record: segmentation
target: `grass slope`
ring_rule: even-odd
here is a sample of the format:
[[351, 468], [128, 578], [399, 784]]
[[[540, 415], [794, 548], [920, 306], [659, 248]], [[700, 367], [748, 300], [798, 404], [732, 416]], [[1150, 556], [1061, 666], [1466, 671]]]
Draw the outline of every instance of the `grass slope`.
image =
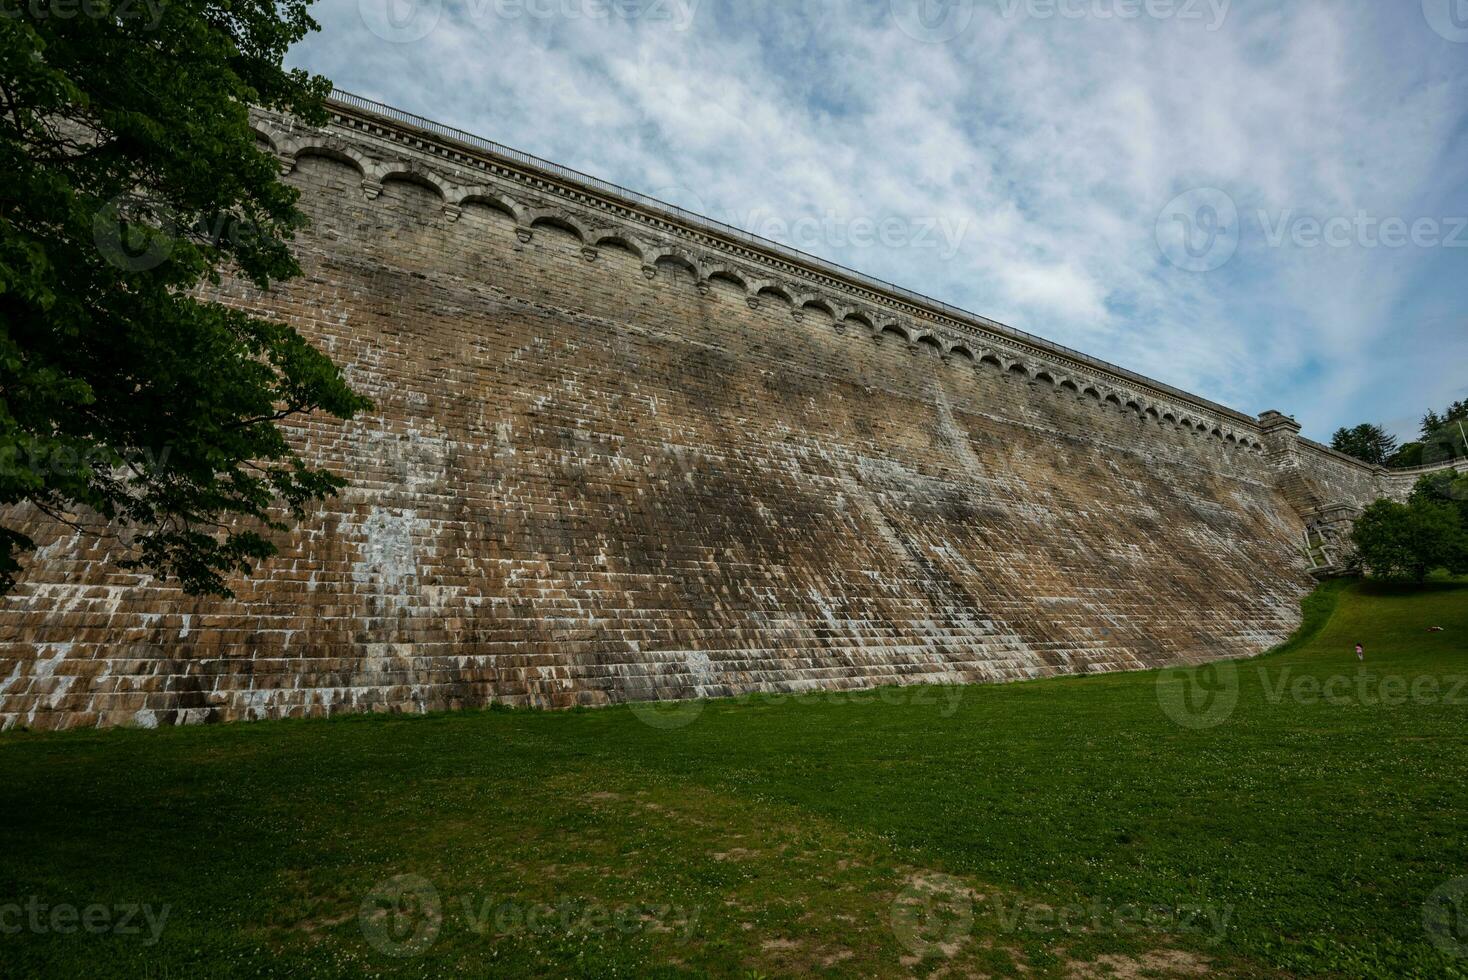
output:
[[[493, 712], [256, 724], [151, 732], [11, 733], [0, 738], [0, 975], [436, 975], [453, 970], [504, 975], [776, 975], [800, 971], [873, 974], [1164, 973], [1448, 975], [1468, 965], [1424, 929], [1424, 902], [1467, 870], [1468, 685], [1468, 584], [1439, 583], [1420, 593], [1333, 583], [1310, 598], [1301, 634], [1269, 657], [1201, 670], [1050, 680], [996, 687], [890, 690], [857, 696], [761, 697], [670, 708], [561, 713]], [[1359, 639], [1369, 652], [1363, 668], [1351, 650]]]

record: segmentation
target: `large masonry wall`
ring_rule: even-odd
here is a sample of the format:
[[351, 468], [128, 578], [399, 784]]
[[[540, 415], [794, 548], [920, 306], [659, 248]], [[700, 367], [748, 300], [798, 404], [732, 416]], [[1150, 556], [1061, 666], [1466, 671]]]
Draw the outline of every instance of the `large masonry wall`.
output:
[[[298, 242], [305, 275], [264, 297], [239, 284], [223, 290], [226, 301], [291, 321], [343, 364], [377, 411], [350, 424], [312, 419], [295, 430], [308, 452], [350, 477], [352, 487], [303, 526], [233, 601], [198, 599], [108, 566], [101, 544], [33, 518], [25, 525], [42, 546], [14, 594], [0, 602], [0, 725], [151, 724], [363, 710], [426, 710], [492, 703], [564, 705], [890, 683], [973, 682], [1195, 662], [1262, 651], [1292, 630], [1308, 581], [1301, 513], [1279, 481], [1281, 458], [1318, 483], [1316, 454], [1237, 415], [1065, 359], [828, 284], [812, 299], [788, 268], [762, 281], [748, 253], [714, 269], [708, 241], [658, 253], [645, 219], [590, 217], [546, 185], [506, 180], [386, 143], [391, 133], [349, 131], [346, 119], [324, 140], [274, 121], [270, 135], [316, 224]], [[1352, 498], [1372, 496], [1370, 469], [1331, 474]], [[471, 175], [483, 183], [479, 198], [458, 192]], [[696, 241], [679, 229], [661, 228], [667, 241]]]

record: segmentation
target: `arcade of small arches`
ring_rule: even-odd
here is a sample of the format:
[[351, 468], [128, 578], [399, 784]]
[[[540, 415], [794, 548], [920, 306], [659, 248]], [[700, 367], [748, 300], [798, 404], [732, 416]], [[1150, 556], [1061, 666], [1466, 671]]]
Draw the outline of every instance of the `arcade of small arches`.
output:
[[875, 343], [901, 342], [913, 356], [928, 351], [946, 363], [968, 363], [977, 371], [992, 371], [1055, 389], [1158, 424], [1173, 427], [1261, 454], [1266, 450], [1259, 438], [1213, 419], [1041, 361], [1025, 354], [953, 337], [862, 304], [846, 303], [777, 279], [765, 277], [713, 254], [700, 254], [690, 247], [649, 240], [622, 227], [605, 226], [566, 208], [523, 200], [492, 184], [455, 182], [419, 161], [375, 159], [341, 137], [315, 132], [293, 132], [261, 124], [255, 134], [279, 160], [283, 174], [294, 171], [297, 161], [313, 155], [335, 160], [357, 169], [365, 198], [377, 199], [390, 181], [402, 181], [430, 190], [441, 199], [445, 220], [456, 222], [469, 204], [478, 204], [511, 218], [520, 242], [529, 243], [540, 228], [553, 228], [575, 237], [586, 260], [594, 263], [605, 250], [620, 250], [639, 259], [644, 277], [655, 280], [663, 269], [678, 269], [690, 276], [698, 292], [707, 295], [715, 282], [742, 292], [751, 310], [769, 302], [786, 306], [797, 323], [812, 313], [824, 314], [838, 332], [852, 331], [869, 336]]

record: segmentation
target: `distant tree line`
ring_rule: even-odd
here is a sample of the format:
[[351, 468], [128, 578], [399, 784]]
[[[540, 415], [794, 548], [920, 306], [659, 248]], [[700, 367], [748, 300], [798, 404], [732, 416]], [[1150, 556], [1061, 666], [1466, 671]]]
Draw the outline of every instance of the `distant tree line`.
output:
[[1401, 445], [1384, 427], [1370, 423], [1337, 429], [1332, 439], [1331, 447], [1373, 465], [1401, 468], [1468, 458], [1468, 400], [1454, 402], [1442, 414], [1431, 410], [1422, 418], [1419, 439]]
[[1468, 574], [1468, 473], [1449, 470], [1423, 476], [1405, 504], [1383, 499], [1371, 504], [1355, 522], [1352, 533], [1357, 567], [1375, 577], [1412, 580], [1420, 584], [1434, 570], [1445, 569], [1454, 574]]

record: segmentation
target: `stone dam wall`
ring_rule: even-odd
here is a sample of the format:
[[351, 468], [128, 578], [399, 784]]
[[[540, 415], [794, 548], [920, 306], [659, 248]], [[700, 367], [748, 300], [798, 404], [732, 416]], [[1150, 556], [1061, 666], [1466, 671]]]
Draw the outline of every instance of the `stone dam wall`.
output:
[[1149, 667], [1255, 654], [1289, 634], [1310, 581], [1309, 521], [1387, 493], [1382, 473], [1298, 438], [1299, 426], [1272, 412], [1258, 420], [1044, 342], [452, 134], [340, 101], [325, 133], [261, 114], [258, 129], [314, 222], [297, 244], [305, 275], [264, 295], [236, 282], [219, 291], [224, 301], [293, 323], [345, 367], [377, 411], [348, 424], [312, 417], [292, 428], [304, 451], [348, 476], [352, 486], [302, 525], [231, 601], [200, 599], [111, 565], [105, 544], [20, 510], [8, 514], [41, 544], [14, 593], [0, 601], [0, 725], [42, 728], [158, 724], [509, 704], [555, 706], [891, 684], [980, 682]]

